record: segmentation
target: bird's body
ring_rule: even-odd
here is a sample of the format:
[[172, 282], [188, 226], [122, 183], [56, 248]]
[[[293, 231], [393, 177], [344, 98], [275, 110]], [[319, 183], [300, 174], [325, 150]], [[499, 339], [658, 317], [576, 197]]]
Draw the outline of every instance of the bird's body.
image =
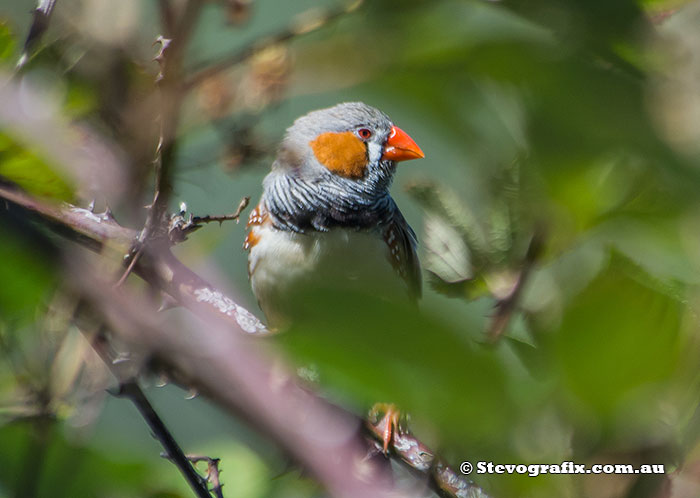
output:
[[245, 248], [249, 250], [249, 273], [254, 293], [269, 322], [275, 327], [287, 321], [293, 313], [294, 299], [300, 289], [338, 288], [364, 292], [387, 298], [417, 297], [420, 293], [420, 269], [416, 253], [416, 237], [388, 192], [396, 166], [396, 161], [422, 157], [422, 150], [380, 111], [361, 103], [351, 103], [313, 112], [299, 119], [290, 127], [269, 175], [265, 178], [262, 199], [249, 218]]

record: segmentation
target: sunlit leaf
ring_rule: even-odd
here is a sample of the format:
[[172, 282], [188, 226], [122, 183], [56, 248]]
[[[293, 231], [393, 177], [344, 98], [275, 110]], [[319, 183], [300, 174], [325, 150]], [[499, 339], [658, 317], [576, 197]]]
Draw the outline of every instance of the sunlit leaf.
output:
[[457, 231], [437, 216], [427, 216], [425, 222], [425, 237], [424, 242], [426, 253], [425, 268], [447, 283], [453, 283], [468, 280], [472, 275], [470, 267], [468, 248]]
[[73, 189], [63, 176], [59, 174], [56, 168], [51, 165], [49, 161], [35, 153], [22, 144], [16, 142], [9, 136], [0, 132], [0, 177], [18, 185], [28, 192], [42, 197], [46, 197], [58, 200], [71, 201], [73, 197]]

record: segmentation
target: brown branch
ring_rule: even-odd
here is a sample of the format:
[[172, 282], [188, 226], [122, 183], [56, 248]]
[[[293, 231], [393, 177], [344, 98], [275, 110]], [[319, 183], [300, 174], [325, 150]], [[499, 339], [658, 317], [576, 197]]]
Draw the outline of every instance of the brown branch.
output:
[[[172, 4], [161, 4], [163, 28], [169, 37], [158, 36], [156, 43], [160, 45], [160, 50], [154, 59], [161, 67], [155, 82], [159, 88], [159, 111], [160, 131], [154, 159], [154, 194], [143, 229], [139, 236], [139, 243], [143, 244], [152, 237], [158, 238], [165, 237], [167, 208], [172, 189], [171, 180], [175, 165], [177, 142], [176, 137], [185, 92], [181, 90], [183, 78], [183, 62], [186, 48], [201, 11], [203, 0], [187, 0], [176, 21]], [[130, 253], [135, 257], [137, 250]]]
[[[135, 273], [157, 285], [160, 289], [171, 296], [181, 305], [197, 313], [209, 316], [213, 314], [226, 321], [236, 329], [248, 335], [267, 335], [271, 333], [254, 315], [234, 301], [223, 292], [193, 272], [174, 257], [168, 250], [164, 250], [155, 261], [147, 251], [139, 260], [135, 267]], [[137, 231], [120, 226], [113, 218], [67, 204], [57, 205], [41, 202], [22, 192], [7, 186], [0, 185], [0, 199], [4, 199], [6, 203], [19, 207], [39, 216], [39, 220], [58, 233], [89, 248], [94, 251], [115, 250], [115, 256], [121, 258], [139, 235]]]
[[293, 371], [268, 349], [270, 345], [233, 332], [230, 326], [211, 316], [206, 320], [191, 319], [179, 321], [177, 327], [163, 325], [161, 316], [153, 312], [153, 305], [114, 289], [101, 277], [97, 266], [82, 256], [66, 265], [66, 277], [80, 296], [85, 296], [100, 321], [104, 321], [112, 332], [133, 351], [139, 351], [176, 373], [178, 377], [229, 411], [240, 416], [257, 429], [270, 437], [326, 487], [331, 495], [339, 497], [381, 497], [398, 496], [385, 465], [366, 460], [367, 446], [360, 430], [360, 421], [354, 416], [314, 395], [296, 383]]
[[362, 5], [363, 0], [354, 0], [348, 3], [326, 11], [319, 12], [315, 9], [311, 9], [299, 15], [287, 26], [280, 31], [257, 40], [252, 44], [245, 46], [234, 53], [218, 61], [203, 64], [203, 68], [199, 70], [184, 83], [184, 91], [189, 91], [193, 88], [209, 78], [249, 59], [253, 56], [272, 46], [289, 41], [294, 38], [316, 30], [345, 15], [354, 11]]
[[[392, 437], [390, 448], [391, 454], [396, 456], [401, 462], [412, 470], [429, 476], [431, 488], [443, 498], [488, 498], [484, 491], [471, 481], [455, 471], [445, 462], [436, 456], [435, 452], [413, 435], [403, 424], [399, 423], [390, 432]], [[367, 432], [373, 439], [377, 445], [378, 450], [382, 450], [382, 446], [387, 430], [387, 426], [393, 424], [388, 413], [377, 420], [367, 420], [365, 426]]]
[[173, 6], [170, 0], [158, 0], [158, 7], [160, 15], [161, 21], [161, 25], [167, 37], [171, 37], [175, 30], [176, 22], [176, 18]]
[[[216, 322], [203, 327], [194, 327], [179, 335], [163, 329], [145, 316], [135, 323], [129, 321], [141, 317], [143, 313], [131, 313], [132, 305], [140, 309], [141, 303], [123, 302], [127, 298], [111, 289], [109, 284], [90, 284], [93, 300], [101, 296], [98, 302], [115, 324], [127, 322], [128, 327], [118, 333], [133, 344], [152, 352], [176, 370], [184, 373], [187, 381], [222, 405], [243, 413], [254, 426], [262, 426], [292, 454], [308, 465], [307, 455], [298, 455], [304, 445], [293, 436], [277, 433], [294, 424], [286, 415], [295, 412], [291, 407], [308, 406], [311, 413], [325, 420], [332, 412], [347, 423], [358, 420], [296, 385], [293, 375], [268, 362], [263, 365], [252, 360], [257, 357], [248, 342], [239, 342], [251, 335], [265, 335], [269, 332], [256, 317], [179, 262], [166, 247], [161, 247], [158, 256], [146, 250], [135, 270], [137, 274], [151, 279], [156, 272], [157, 280], [151, 282], [173, 297], [178, 303], [195, 311], [197, 315]], [[137, 232], [120, 226], [112, 219], [102, 219], [89, 211], [66, 205], [61, 207], [46, 205], [20, 192], [0, 185], [0, 199], [38, 215], [52, 228], [94, 250], [111, 246], [104, 243], [111, 240], [118, 245], [130, 244]], [[430, 476], [436, 489], [448, 497], [480, 496], [473, 494], [479, 489], [435, 457], [433, 452], [407, 431], [397, 431], [390, 445], [391, 452], [416, 471]], [[312, 456], [326, 459], [334, 450], [315, 448]], [[82, 266], [80, 271], [86, 278], [99, 273], [85, 270]], [[255, 401], [249, 404], [241, 393], [252, 396]], [[273, 401], [282, 392], [284, 401]], [[302, 428], [308, 426], [308, 422], [297, 421]], [[358, 440], [350, 444], [357, 451]], [[231, 327], [240, 333], [231, 334]], [[462, 493], [466, 488], [472, 495]], [[337, 470], [325, 469], [334, 474]], [[265, 385], [256, 387], [258, 381]]]

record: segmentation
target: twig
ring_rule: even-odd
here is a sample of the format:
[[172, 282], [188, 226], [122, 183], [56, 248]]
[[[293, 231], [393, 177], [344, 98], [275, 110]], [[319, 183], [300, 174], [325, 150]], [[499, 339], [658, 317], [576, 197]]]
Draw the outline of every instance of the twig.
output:
[[81, 298], [76, 305], [73, 320], [81, 331], [86, 337], [94, 350], [116, 378], [119, 384], [116, 396], [128, 398], [135, 406], [150, 428], [154, 437], [160, 442], [169, 458], [178, 468], [197, 495], [201, 498], [211, 498], [207, 487], [206, 480], [201, 477], [188, 459], [147, 398], [134, 377], [135, 373], [127, 373], [121, 366], [123, 362], [118, 361], [118, 356], [110, 347], [107, 337], [107, 328], [104, 323], [92, 328], [97, 330], [92, 334], [82, 322], [87, 302]]
[[494, 343], [498, 341], [504, 332], [516, 308], [523, 289], [530, 275], [536, 261], [540, 254], [542, 246], [542, 233], [536, 229], [531, 239], [521, 268], [518, 273], [515, 283], [507, 296], [497, 301], [495, 307], [487, 333], [487, 339], [490, 343]]
[[169, 457], [176, 465], [199, 498], [211, 498], [207, 485], [207, 480], [198, 474], [189, 460], [175, 440], [135, 380], [131, 380], [120, 384], [118, 395], [129, 399], [136, 407], [149, 426], [155, 437], [164, 447]]
[[175, 18], [175, 13], [173, 9], [173, 6], [170, 0], [158, 0], [158, 6], [160, 14], [161, 20], [161, 24], [167, 37], [172, 37], [175, 30], [176, 21]]
[[24, 44], [23, 50], [16, 65], [16, 71], [20, 72], [24, 67], [28, 61], [34, 49], [49, 26], [49, 21], [57, 0], [38, 0], [38, 6], [34, 11], [32, 23], [28, 34]]
[[121, 287], [133, 270], [140, 257], [143, 252], [144, 244], [135, 244], [135, 246], [130, 253], [127, 259], [127, 264], [126, 268], [120, 277], [115, 284], [115, 288]]
[[238, 221], [243, 210], [249, 205], [250, 197], [246, 196], [240, 202], [234, 213], [226, 215], [193, 216], [190, 214], [189, 218], [185, 220], [186, 205], [183, 202], [179, 213], [172, 216], [169, 224], [168, 233], [169, 240], [172, 244], [176, 244], [186, 240], [189, 234], [199, 229], [206, 223], [217, 222], [221, 225], [224, 221], [233, 220]]
[[230, 220], [234, 220], [238, 221], [241, 213], [248, 206], [250, 201], [250, 197], [246, 195], [240, 202], [235, 212], [231, 214], [227, 215], [212, 216], [208, 215], [202, 217], [196, 216], [192, 219], [194, 224], [202, 223], [219, 222], [220, 224], [224, 221]]
[[318, 12], [313, 8], [298, 16], [287, 26], [280, 31], [257, 40], [253, 43], [242, 48], [220, 61], [203, 64], [203, 68], [190, 77], [184, 84], [184, 91], [188, 91], [209, 78], [238, 64], [244, 62], [256, 54], [270, 47], [290, 40], [296, 37], [314, 31], [343, 16], [354, 11], [362, 5], [363, 0], [354, 0], [346, 4], [327, 11]]
[[160, 44], [160, 49], [154, 60], [158, 62], [160, 70], [156, 79], [160, 96], [159, 114], [160, 124], [159, 138], [154, 159], [154, 194], [143, 229], [139, 236], [139, 242], [144, 243], [151, 237], [165, 237], [165, 218], [171, 190], [171, 179], [174, 168], [177, 144], [176, 136], [184, 93], [181, 89], [183, 76], [182, 69], [185, 49], [201, 11], [203, 0], [187, 0], [177, 20], [173, 19], [172, 5], [162, 6], [164, 30], [170, 37], [159, 36], [155, 43]]
[[[220, 458], [213, 458], [201, 455], [186, 455], [187, 459], [196, 466], [196, 464], [203, 461], [207, 463], [207, 481], [211, 483], [212, 487], [211, 491], [215, 494], [216, 498], [223, 498], [222, 485], [220, 481], [220, 471], [218, 466], [220, 462]], [[166, 459], [173, 460], [170, 456], [164, 453], [160, 455]]]

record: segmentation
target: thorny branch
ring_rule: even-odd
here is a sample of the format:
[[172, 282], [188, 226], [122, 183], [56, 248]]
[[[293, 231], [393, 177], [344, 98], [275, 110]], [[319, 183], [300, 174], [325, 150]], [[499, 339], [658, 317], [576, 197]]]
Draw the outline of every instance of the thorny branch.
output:
[[[176, 259], [169, 251], [165, 250], [156, 258], [148, 250], [135, 268], [135, 273], [152, 279], [154, 270], [158, 276], [152, 283], [170, 295], [182, 305], [193, 310], [199, 315], [225, 322], [248, 335], [265, 335], [269, 333], [259, 320], [228, 297], [195, 274]], [[112, 245], [123, 246], [135, 238], [138, 232], [121, 226], [111, 218], [102, 218], [87, 210], [68, 205], [51, 206], [8, 187], [0, 186], [0, 196], [5, 202], [37, 215], [39, 219], [60, 234], [78, 242], [93, 250], [98, 250]], [[389, 449], [417, 472], [431, 477], [444, 496], [462, 498], [473, 497], [479, 488], [475, 486], [441, 462], [426, 466], [426, 455], [433, 455], [432, 451], [414, 450], [427, 447], [407, 431], [397, 431]], [[149, 346], [157, 349], [172, 347], [173, 333], [159, 333], [154, 337], [142, 337], [142, 328], [132, 334], [134, 339], [149, 340]], [[240, 393], [233, 395], [216, 391], [222, 387], [220, 378], [216, 378], [213, 385], [215, 392], [202, 391], [221, 401], [224, 406], [238, 406]], [[210, 368], [188, 373], [209, 378], [216, 373], [212, 371], [213, 363], [207, 363]], [[234, 348], [222, 368], [230, 367], [241, 353]], [[324, 404], [322, 400], [305, 391], [304, 397], [308, 397], [307, 403]], [[110, 302], [114, 307], [119, 305], [118, 296], [113, 296]], [[223, 336], [229, 341], [233, 339], [228, 328]], [[209, 333], [202, 344], [215, 339]], [[128, 318], [122, 309], [117, 315]], [[190, 339], [187, 344], [187, 352], [191, 351]], [[174, 353], [170, 352], [163, 357], [171, 357]], [[202, 350], [198, 347], [198, 355], [203, 355]], [[192, 360], [191, 355], [182, 361]], [[405, 449], [406, 444], [415, 449]], [[212, 384], [206, 383], [206, 387], [212, 388]], [[95, 286], [95, 291], [100, 290], [100, 286]], [[410, 455], [416, 455], [421, 458], [414, 458]], [[261, 396], [265, 393], [256, 393]]]
[[207, 481], [199, 475], [194, 467], [174, 438], [163, 421], [155, 410], [139, 385], [136, 377], [138, 373], [132, 365], [126, 368], [122, 366], [124, 362], [111, 348], [108, 340], [106, 327], [102, 324], [96, 327], [97, 331], [91, 333], [85, 323], [86, 319], [82, 314], [85, 310], [86, 304], [84, 300], [80, 300], [76, 306], [73, 320], [107, 367], [119, 382], [118, 388], [114, 395], [128, 399], [133, 403], [151, 430], [154, 437], [160, 442], [169, 458], [178, 468], [199, 498], [211, 498], [207, 485]]
[[129, 399], [137, 408], [153, 432], [166, 450], [169, 457], [181, 471], [192, 488], [196, 493], [199, 498], [212, 498], [207, 487], [207, 480], [201, 477], [193, 467], [189, 460], [175, 440], [135, 380], [124, 382], [119, 387], [118, 395]]
[[367, 446], [359, 431], [361, 425], [356, 417], [314, 395], [297, 383], [291, 369], [287, 368], [280, 358], [267, 349], [270, 345], [233, 332], [230, 326], [212, 317], [198, 321], [194, 315], [179, 321], [176, 327], [165, 325], [163, 316], [153, 312], [153, 304], [143, 298], [113, 289], [109, 284], [109, 275], [102, 275], [93, 260], [81, 254], [67, 260], [65, 275], [74, 292], [84, 297], [99, 321], [104, 321], [109, 330], [132, 351], [147, 353], [149, 363], [162, 366], [230, 412], [242, 418], [272, 439], [336, 497], [397, 497], [385, 463], [377, 459], [369, 462], [366, 458]]
[[[165, 251], [157, 261], [153, 261], [147, 255], [134, 266], [135, 273], [146, 279], [151, 277], [163, 291], [174, 299], [181, 305], [199, 314], [215, 314], [222, 320], [228, 321], [232, 326], [251, 335], [266, 335], [270, 334], [266, 327], [251, 313], [240, 306], [218, 289], [193, 272], [176, 259], [169, 251]], [[40, 221], [59, 234], [81, 244], [94, 251], [114, 250], [117, 257], [121, 257], [138, 235], [137, 231], [121, 226], [111, 217], [66, 204], [59, 206], [44, 203], [12, 188], [0, 185], [0, 198], [40, 217]]]
[[185, 203], [181, 203], [181, 208], [179, 213], [171, 216], [168, 231], [168, 235], [171, 243], [175, 244], [186, 240], [189, 234], [199, 229], [206, 223], [217, 222], [221, 225], [225, 221], [234, 220], [238, 222], [242, 212], [248, 205], [250, 201], [250, 197], [246, 195], [240, 202], [237, 208], [233, 213], [226, 215], [217, 215], [195, 216], [191, 214], [185, 220], [186, 207]]
[[117, 285], [121, 285], [131, 272], [137, 260], [141, 257], [146, 241], [153, 237], [165, 237], [160, 231], [166, 225], [165, 220], [171, 189], [171, 179], [174, 168], [177, 144], [176, 136], [184, 94], [180, 87], [184, 77], [182, 71], [185, 49], [198, 19], [204, 0], [188, 0], [177, 16], [173, 4], [161, 2], [162, 25], [168, 37], [160, 35], [155, 42], [161, 46], [154, 59], [161, 67], [156, 79], [160, 92], [159, 118], [160, 122], [160, 131], [154, 159], [154, 194], [143, 228], [128, 254], [125, 271], [119, 279]]
[[[220, 471], [219, 467], [220, 459], [201, 455], [186, 455], [186, 457], [191, 463], [195, 465], [200, 462], [207, 462], [207, 474], [206, 478], [208, 482], [210, 482], [212, 486], [211, 490], [217, 498], [223, 498], [223, 494], [222, 489], [223, 485], [220, 481]], [[160, 455], [165, 458], [171, 459], [170, 455], [164, 454]]]

